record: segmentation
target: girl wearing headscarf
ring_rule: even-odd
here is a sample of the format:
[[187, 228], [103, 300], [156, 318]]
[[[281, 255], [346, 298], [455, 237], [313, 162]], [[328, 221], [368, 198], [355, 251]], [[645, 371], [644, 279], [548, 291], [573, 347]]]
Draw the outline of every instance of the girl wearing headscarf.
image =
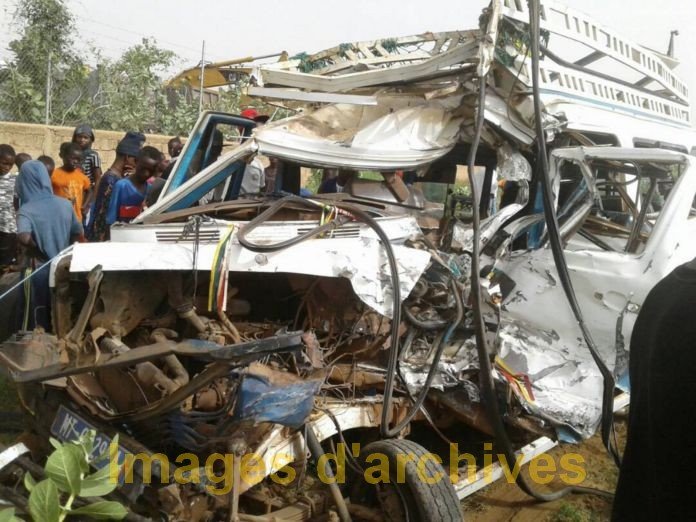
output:
[[44, 265], [72, 243], [82, 234], [82, 226], [78, 220], [69, 201], [54, 195], [48, 173], [43, 163], [37, 160], [30, 160], [22, 165], [17, 181], [17, 191], [21, 204], [17, 216], [17, 231], [19, 244], [25, 248], [24, 277], [36, 272], [25, 284], [23, 314], [20, 329], [29, 331], [38, 325], [50, 331], [50, 299], [48, 283], [49, 271]]

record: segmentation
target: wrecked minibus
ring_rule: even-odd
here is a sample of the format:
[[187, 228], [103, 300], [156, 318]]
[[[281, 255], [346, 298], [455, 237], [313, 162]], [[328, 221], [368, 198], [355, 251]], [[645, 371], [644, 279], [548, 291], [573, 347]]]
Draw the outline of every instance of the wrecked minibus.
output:
[[[599, 431], [613, 453], [611, 412], [626, 403], [628, 349], [633, 322], [649, 289], [674, 267], [696, 256], [694, 243], [696, 180], [688, 153], [696, 142], [689, 125], [688, 91], [672, 70], [677, 61], [626, 40], [590, 18], [557, 4], [495, 1], [483, 12], [480, 29], [346, 44], [316, 54], [254, 67], [249, 94], [302, 111], [258, 128], [240, 116], [207, 111], [200, 116], [157, 202], [131, 223], [112, 226], [110, 243], [76, 244], [50, 262], [54, 332], [19, 332], [0, 345], [0, 362], [17, 384], [37, 456], [50, 450], [49, 437], [72, 441], [92, 429], [104, 449], [119, 435], [110, 464], [122, 485], [112, 496], [128, 506], [132, 519], [201, 520], [462, 520], [460, 500], [503, 475], [502, 458], [486, 462], [486, 443], [507, 461], [525, 463], [560, 441], [577, 442]], [[354, 172], [340, 192], [300, 197], [301, 169], [339, 169]], [[239, 195], [246, 165], [255, 157], [273, 158], [278, 165], [274, 193]], [[602, 61], [618, 64], [641, 81], [632, 83], [591, 68]], [[242, 142], [220, 148], [216, 136], [241, 128]], [[565, 493], [539, 493], [520, 477], [520, 487], [542, 501]], [[471, 193], [454, 188], [458, 171], [467, 171]], [[564, 39], [588, 49], [581, 57], [559, 46]]]

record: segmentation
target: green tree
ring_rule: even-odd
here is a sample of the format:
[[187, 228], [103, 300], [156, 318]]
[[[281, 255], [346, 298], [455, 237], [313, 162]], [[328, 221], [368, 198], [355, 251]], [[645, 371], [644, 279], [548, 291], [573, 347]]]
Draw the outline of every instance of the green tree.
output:
[[178, 90], [166, 90], [167, 98], [167, 103], [162, 112], [160, 132], [167, 134], [178, 135], [188, 135], [195, 123], [199, 115], [199, 106], [197, 100], [193, 100], [189, 94], [183, 88]]
[[119, 59], [111, 63], [107, 62], [98, 68], [100, 91], [98, 101], [102, 108], [94, 115], [95, 123], [102, 128], [108, 128], [120, 130], [137, 130], [145, 132], [160, 132], [162, 113], [167, 109], [166, 94], [163, 85], [164, 74], [173, 64], [175, 54], [171, 51], [159, 48], [154, 42], [144, 38], [141, 43], [127, 49]]
[[51, 109], [50, 120], [59, 123], [78, 118], [88, 102], [87, 92], [89, 71], [75, 46], [73, 35], [77, 34], [75, 20], [63, 0], [19, 0], [13, 23], [21, 36], [10, 42], [9, 46], [12, 56], [5, 68], [0, 71], [0, 116], [18, 121], [37, 122], [44, 121], [46, 110], [46, 86], [51, 77]]

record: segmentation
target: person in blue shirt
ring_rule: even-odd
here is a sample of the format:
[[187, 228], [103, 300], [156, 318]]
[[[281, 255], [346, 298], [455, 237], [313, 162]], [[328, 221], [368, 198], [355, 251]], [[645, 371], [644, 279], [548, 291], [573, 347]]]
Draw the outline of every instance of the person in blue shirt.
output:
[[128, 132], [118, 144], [116, 150], [116, 157], [110, 168], [104, 173], [95, 189], [95, 199], [86, 228], [86, 236], [89, 241], [98, 242], [109, 240], [109, 226], [106, 222], [106, 217], [115, 184], [134, 170], [141, 148], [141, 143], [138, 133]]
[[18, 241], [25, 251], [23, 276], [27, 277], [34, 272], [30, 280], [25, 283], [19, 328], [23, 330], [30, 330], [39, 325], [49, 332], [51, 327], [49, 280], [49, 271], [46, 264], [80, 237], [83, 231], [82, 226], [77, 218], [69, 201], [53, 194], [50, 178], [44, 164], [37, 160], [29, 160], [22, 165], [17, 181], [17, 191], [21, 204], [17, 216], [17, 229]]
[[106, 222], [109, 226], [117, 222], [130, 222], [141, 212], [148, 189], [148, 179], [156, 175], [159, 164], [162, 160], [163, 156], [159, 150], [150, 146], [145, 146], [140, 152], [137, 161], [135, 171], [128, 177], [117, 181], [113, 189], [106, 216]]

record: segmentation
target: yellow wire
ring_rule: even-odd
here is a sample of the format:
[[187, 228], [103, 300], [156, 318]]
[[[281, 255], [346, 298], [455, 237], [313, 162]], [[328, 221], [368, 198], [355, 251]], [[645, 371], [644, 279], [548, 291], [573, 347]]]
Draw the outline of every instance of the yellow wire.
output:
[[227, 231], [217, 244], [215, 252], [213, 257], [213, 261], [211, 269], [211, 274], [209, 286], [208, 307], [208, 311], [212, 311], [213, 308], [214, 296], [216, 293], [214, 288], [215, 272], [216, 268], [223, 246], [228, 239], [231, 235], [234, 230], [234, 225], [230, 225]]

